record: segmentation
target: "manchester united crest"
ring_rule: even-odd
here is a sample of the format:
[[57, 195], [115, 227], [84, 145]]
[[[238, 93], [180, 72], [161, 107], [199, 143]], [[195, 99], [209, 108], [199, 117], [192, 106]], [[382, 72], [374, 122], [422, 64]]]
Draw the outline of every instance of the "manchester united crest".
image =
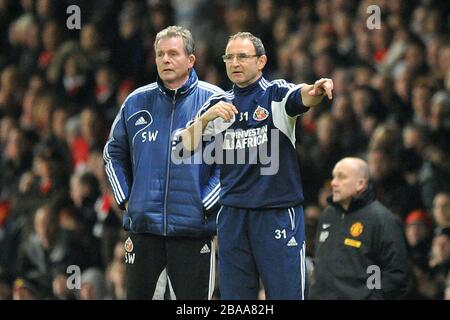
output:
[[269, 111], [264, 108], [260, 106], [258, 106], [254, 112], [253, 115], [253, 119], [257, 121], [262, 121], [266, 119], [269, 115]]
[[352, 237], [357, 237], [361, 235], [363, 231], [364, 228], [362, 223], [361, 222], [357, 222], [353, 224], [352, 225], [350, 229], [350, 233]]
[[134, 248], [133, 243], [130, 237], [129, 236], [125, 242], [125, 246], [124, 244], [126, 252], [132, 252]]

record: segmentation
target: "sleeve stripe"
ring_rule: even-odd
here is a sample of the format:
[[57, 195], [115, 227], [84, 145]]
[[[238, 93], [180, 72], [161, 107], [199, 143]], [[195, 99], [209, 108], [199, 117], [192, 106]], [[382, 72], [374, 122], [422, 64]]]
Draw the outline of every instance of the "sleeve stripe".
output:
[[211, 197], [217, 190], [219, 187], [220, 189], [220, 183], [218, 183], [208, 195], [203, 199], [203, 203], [207, 202]]
[[211, 107], [211, 101], [215, 99], [219, 99], [223, 98], [227, 99], [232, 100], [234, 97], [232, 93], [224, 92], [223, 93], [211, 95], [208, 99], [199, 110], [196, 115], [195, 118], [196, 120], [202, 113], [202, 112], [210, 107]]
[[211, 203], [212, 203], [216, 202], [219, 197], [219, 194], [221, 189], [219, 188], [209, 200], [204, 203], [204, 206], [208, 208], [209, 206], [210, 208]]
[[208, 210], [210, 209], [218, 202], [219, 198], [219, 196], [218, 194], [216, 198], [215, 196], [215, 200], [209, 204], [209, 205], [205, 207], [207, 211]]
[[115, 193], [117, 194], [117, 198], [122, 201], [126, 198], [125, 197], [113, 168], [111, 160], [110, 159], [106, 161], [106, 163], [105, 170], [107, 174], [114, 192]]
[[279, 86], [280, 87], [286, 88], [290, 89], [295, 86], [294, 84], [286, 82], [285, 80], [281, 79], [276, 79], [278, 80], [274, 80], [273, 79], [272, 84], [275, 84]]
[[289, 83], [283, 79], [277, 79], [270, 82], [268, 81], [264, 78], [262, 78], [259, 84], [265, 90], [269, 87], [275, 85], [281, 88], [286, 88], [290, 89], [295, 86], [294, 84], [290, 83]]
[[120, 204], [123, 200], [122, 198], [121, 200], [120, 194], [117, 190], [117, 186], [116, 185], [113, 177], [110, 171], [109, 165], [108, 163], [105, 167], [108, 178], [109, 181], [112, 187], [114, 196], [117, 203]]
[[125, 200], [125, 196], [123, 191], [121, 187], [116, 174], [112, 165], [112, 161], [108, 159], [105, 168], [112, 187], [115, 194], [117, 194], [117, 198], [120, 200], [119, 203], [124, 200]]
[[125, 196], [119, 182], [113, 167], [112, 162], [111, 163], [110, 161], [108, 165], [111, 177], [111, 178], [113, 181], [115, 183], [119, 200], [121, 201], [125, 200]]
[[112, 187], [113, 192], [115, 200], [116, 200], [117, 204], [119, 204], [121, 203], [121, 199], [120, 199], [113, 181], [112, 178], [108, 172], [108, 166], [105, 167], [107, 172], [109, 182]]
[[[105, 163], [106, 161], [105, 170], [106, 172], [114, 193], [116, 200], [118, 204], [122, 202], [125, 198], [123, 191], [120, 185], [117, 177], [114, 171], [112, 164], [111, 158], [108, 152], [108, 146], [111, 141], [113, 141], [113, 139], [112, 135], [113, 131], [111, 131], [111, 136], [110, 141], [108, 141], [104, 148], [103, 156]], [[120, 115], [115, 119], [120, 119]]]
[[260, 82], [260, 86], [265, 90], [270, 86], [270, 83], [264, 78], [262, 78]]

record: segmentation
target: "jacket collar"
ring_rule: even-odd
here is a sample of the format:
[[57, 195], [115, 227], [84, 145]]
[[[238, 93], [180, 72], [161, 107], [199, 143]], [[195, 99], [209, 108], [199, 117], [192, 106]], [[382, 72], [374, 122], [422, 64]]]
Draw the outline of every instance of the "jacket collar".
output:
[[237, 86], [235, 83], [233, 86], [233, 91], [235, 95], [240, 96], [246, 95], [250, 94], [256, 90], [261, 89], [259, 88], [263, 87], [264, 82], [268, 82], [264, 78], [262, 74], [255, 82], [247, 86], [242, 88]]
[[182, 96], [189, 94], [191, 91], [195, 89], [198, 83], [198, 78], [196, 73], [194, 69], [191, 69], [188, 80], [179, 88], [177, 89], [172, 89], [166, 88], [163, 82], [159, 76], [157, 76], [157, 83], [160, 91], [165, 95], [166, 95], [172, 99], [177, 99]]
[[338, 210], [345, 213], [351, 213], [358, 210], [374, 201], [375, 201], [375, 196], [372, 185], [370, 184], [364, 192], [357, 196], [352, 198], [349, 206], [348, 210], [346, 210], [338, 203], [333, 202], [332, 197], [333, 196], [327, 197], [327, 201], [329, 205], [334, 207]]

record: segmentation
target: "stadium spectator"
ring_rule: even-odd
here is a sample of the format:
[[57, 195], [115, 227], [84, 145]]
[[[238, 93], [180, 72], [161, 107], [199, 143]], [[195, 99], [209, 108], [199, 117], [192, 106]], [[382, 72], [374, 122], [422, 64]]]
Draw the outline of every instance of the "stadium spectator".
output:
[[444, 228], [437, 234], [435, 236], [432, 241], [431, 255], [429, 261], [431, 279], [435, 283], [437, 290], [436, 295], [433, 297], [436, 299], [442, 299], [444, 298], [446, 282], [450, 269], [450, 228]]
[[431, 245], [432, 225], [432, 221], [426, 212], [422, 210], [414, 210], [407, 215], [405, 221], [405, 233], [407, 242], [409, 249], [409, 255], [412, 263], [423, 270], [428, 271], [428, 261]]
[[433, 198], [433, 207], [432, 211], [437, 231], [439, 231], [446, 228], [450, 228], [450, 193], [446, 192], [440, 192]]

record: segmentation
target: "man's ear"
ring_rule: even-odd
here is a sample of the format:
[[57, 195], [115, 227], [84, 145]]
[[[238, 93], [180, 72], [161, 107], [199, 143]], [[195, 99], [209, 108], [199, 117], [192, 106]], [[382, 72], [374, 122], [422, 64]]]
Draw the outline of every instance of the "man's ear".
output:
[[193, 67], [195, 63], [196, 58], [195, 55], [191, 54], [188, 57], [188, 65], [189, 63], [188, 67], [189, 69], [193, 68]]
[[265, 66], [267, 62], [267, 56], [265, 55], [261, 55], [263, 56], [258, 57], [257, 66], [259, 71], [262, 71]]
[[358, 193], [360, 193], [366, 188], [367, 182], [365, 179], [359, 179], [357, 183], [357, 187], [356, 188]]

